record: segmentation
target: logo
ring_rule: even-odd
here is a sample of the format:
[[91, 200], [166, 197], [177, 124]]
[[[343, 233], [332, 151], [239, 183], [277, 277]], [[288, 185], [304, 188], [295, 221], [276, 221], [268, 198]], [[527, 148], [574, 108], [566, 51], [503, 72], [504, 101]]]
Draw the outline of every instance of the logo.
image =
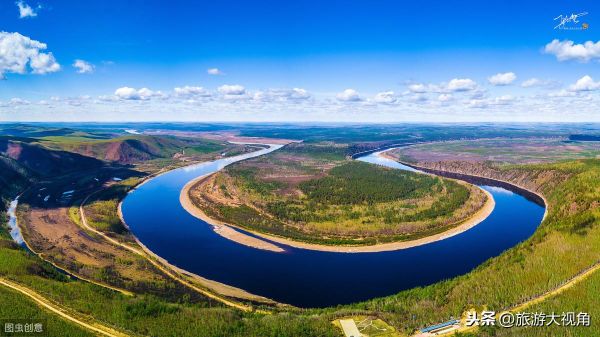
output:
[[587, 15], [589, 13], [587, 12], [576, 13], [578, 14], [573, 13], [569, 15], [562, 14], [554, 18], [554, 21], [558, 23], [553, 29], [568, 30], [585, 30], [589, 28], [589, 24], [584, 22], [580, 24], [580, 18]]

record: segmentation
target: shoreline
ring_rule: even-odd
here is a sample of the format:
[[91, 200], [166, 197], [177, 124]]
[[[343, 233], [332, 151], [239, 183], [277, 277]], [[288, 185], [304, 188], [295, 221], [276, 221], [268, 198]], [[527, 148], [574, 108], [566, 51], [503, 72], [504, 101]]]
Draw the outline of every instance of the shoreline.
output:
[[[145, 258], [153, 264], [162, 266], [158, 267], [176, 280], [198, 292], [225, 304], [248, 312], [255, 312], [265, 314], [270, 314], [271, 312], [266, 310], [253, 308], [253, 306], [239, 303], [235, 300], [245, 300], [278, 307], [293, 307], [288, 304], [275, 301], [269, 298], [251, 293], [243, 289], [209, 279], [171, 264], [169, 261], [163, 258], [144, 245], [138, 237], [131, 230], [124, 218], [122, 210], [122, 204], [126, 197], [119, 201], [117, 208], [117, 212], [120, 220], [127, 229], [136, 243], [142, 250], [146, 254]], [[134, 192], [152, 179], [176, 170], [200, 164], [203, 162], [196, 162], [185, 166], [172, 168], [166, 170], [162, 169], [145, 177], [136, 185], [127, 192], [127, 195]], [[250, 143], [258, 145], [273, 146], [275, 144], [268, 143]], [[215, 172], [195, 178], [194, 180], [204, 178]]]
[[[532, 194], [538, 197], [543, 201], [544, 213], [543, 217], [541, 221], [542, 223], [547, 216], [549, 211], [549, 204], [545, 196], [540, 192], [534, 191], [528, 188], [522, 186], [516, 183], [512, 182], [502, 179], [489, 177], [476, 174], [472, 174], [460, 173], [451, 171], [443, 170], [438, 170], [438, 172], [443, 172], [449, 174], [456, 174], [493, 181], [509, 185]], [[421, 170], [427, 173], [427, 170], [432, 170], [432, 169], [412, 163], [401, 161], [385, 153], [389, 151], [394, 149], [390, 148], [382, 151], [379, 155], [384, 158], [392, 160], [404, 165], [411, 167], [415, 169]]]
[[480, 223], [490, 215], [495, 207], [495, 202], [493, 196], [488, 192], [482, 189], [486, 195], [487, 199], [484, 205], [475, 213], [458, 225], [443, 232], [413, 240], [392, 242], [372, 245], [360, 246], [337, 246], [309, 243], [298, 241], [259, 232], [248, 229], [232, 224], [227, 224], [221, 221], [209, 217], [199, 208], [193, 204], [189, 195], [190, 190], [192, 186], [213, 174], [213, 173], [193, 179], [187, 183], [182, 190], [180, 194], [180, 202], [182, 206], [188, 213], [212, 226], [217, 234], [240, 244], [254, 248], [268, 250], [276, 252], [286, 251], [278, 246], [269, 242], [247, 235], [236, 230], [239, 229], [250, 233], [266, 240], [296, 248], [318, 251], [342, 253], [372, 253], [392, 251], [411, 248], [427, 244], [446, 239], [466, 231]]
[[227, 239], [249, 247], [281, 253], [285, 251], [284, 249], [276, 245], [248, 235], [238, 231], [233, 225], [225, 224], [224, 222], [208, 217], [201, 209], [194, 205], [189, 195], [191, 189], [195, 184], [204, 180], [217, 172], [213, 172], [196, 178], [188, 182], [183, 188], [180, 193], [180, 204], [188, 213], [212, 226], [215, 233]]
[[[233, 225], [218, 224], [219, 222], [206, 216], [201, 210], [192, 204], [188, 193], [190, 188], [201, 179], [205, 179], [216, 172], [194, 178], [185, 185], [180, 194], [180, 200], [184, 209], [194, 216], [213, 226], [218, 225], [228, 228], [240, 235], [251, 239], [252, 242], [258, 242], [265, 247], [274, 246], [277, 251], [284, 249], [273, 243], [278, 243], [294, 247], [305, 249], [317, 248], [321, 251], [354, 253], [352, 252], [381, 252], [409, 248], [445, 239], [463, 232], [476, 225], [488, 217], [495, 207], [495, 203], [490, 193], [484, 190], [488, 197], [486, 205], [477, 212], [476, 217], [472, 216], [471, 221], [436, 235], [417, 240], [359, 247], [341, 246], [326, 246], [304, 243], [254, 232], [243, 228], [238, 228], [244, 231], [273, 242], [267, 242], [237, 231], [237, 227]], [[133, 235], [136, 241], [147, 254], [155, 258], [167, 267], [174, 271], [192, 278], [201, 285], [219, 294], [229, 293], [229, 296], [246, 299], [260, 297], [237, 288], [215, 281], [210, 280], [177, 267], [162, 258], [143, 245], [137, 237]], [[118, 204], [119, 215], [124, 224], [128, 227], [123, 218], [121, 209], [122, 201]], [[538, 193], [532, 192], [544, 200], [546, 209], [544, 219], [548, 211], [546, 199]], [[127, 193], [132, 192], [140, 186], [139, 184]], [[152, 177], [148, 177], [142, 184], [147, 182]], [[511, 183], [504, 182], [516, 187], [521, 187]], [[216, 234], [223, 235], [218, 230]]]
[[[162, 266], [171, 270], [171, 272], [179, 274], [184, 282], [190, 282], [190, 280], [185, 280], [183, 276], [188, 277], [194, 282], [197, 282], [199, 285], [216, 294], [222, 296], [230, 297], [235, 299], [248, 300], [265, 304], [280, 305], [287, 305], [259, 295], [253, 294], [242, 289], [209, 279], [183, 269], [172, 264], [168, 261], [155, 253], [142, 243], [132, 232], [124, 219], [122, 211], [122, 199], [118, 206], [118, 215], [121, 221], [131, 234], [135, 241], [147, 256], [148, 260], [154, 259]], [[227, 303], [230, 300], [219, 298], [213, 298], [219, 301]], [[204, 290], [201, 293], [209, 297], [213, 297]], [[134, 191], [140, 184], [128, 192], [128, 194]], [[239, 304], [235, 303], [234, 305], [229, 305], [240, 308]], [[196, 286], [192, 284], [191, 287], [197, 291]], [[246, 307], [242, 310], [248, 311]], [[258, 312], [263, 312], [259, 310]]]

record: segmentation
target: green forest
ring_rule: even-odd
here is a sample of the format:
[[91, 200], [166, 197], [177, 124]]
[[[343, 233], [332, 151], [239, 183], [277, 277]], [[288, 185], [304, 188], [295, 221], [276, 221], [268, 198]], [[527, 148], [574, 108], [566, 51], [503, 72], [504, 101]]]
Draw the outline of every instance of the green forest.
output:
[[[414, 239], [441, 232], [459, 224], [482, 207], [487, 198], [481, 190], [473, 186], [444, 178], [388, 168], [347, 158], [340, 152], [346, 148], [340, 144], [324, 143], [300, 143], [290, 144], [270, 154], [231, 165], [215, 175], [215, 183], [223, 199], [239, 198], [243, 202], [239, 205], [216, 203], [201, 194], [214, 192], [191, 193], [192, 199], [201, 209], [214, 218], [249, 229], [305, 242], [338, 245], [365, 245]], [[328, 148], [331, 155], [324, 156]], [[337, 158], [334, 162], [329, 156]]]

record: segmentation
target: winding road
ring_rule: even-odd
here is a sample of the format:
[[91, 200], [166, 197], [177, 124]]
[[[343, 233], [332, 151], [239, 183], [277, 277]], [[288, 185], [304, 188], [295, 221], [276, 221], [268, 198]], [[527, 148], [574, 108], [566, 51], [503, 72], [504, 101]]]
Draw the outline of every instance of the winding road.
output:
[[[138, 244], [143, 248], [139, 249], [130, 245], [126, 244], [114, 239], [102, 232], [97, 230], [89, 225], [85, 215], [84, 206], [93, 195], [101, 191], [100, 190], [88, 195], [81, 203], [79, 209], [81, 220], [81, 224], [84, 229], [92, 232], [100, 236], [111, 243], [114, 244], [143, 257], [161, 271], [179, 283], [205, 296], [218, 301], [228, 306], [247, 312], [255, 311], [253, 307], [248, 305], [233, 301], [201, 288], [188, 281], [178, 274], [179, 273], [169, 266], [166, 266], [156, 260], [160, 258], [158, 258], [144, 247], [142, 243], [138, 241]], [[269, 311], [261, 310], [255, 310], [258, 312], [265, 313], [270, 313]], [[119, 214], [121, 213], [119, 209]]]

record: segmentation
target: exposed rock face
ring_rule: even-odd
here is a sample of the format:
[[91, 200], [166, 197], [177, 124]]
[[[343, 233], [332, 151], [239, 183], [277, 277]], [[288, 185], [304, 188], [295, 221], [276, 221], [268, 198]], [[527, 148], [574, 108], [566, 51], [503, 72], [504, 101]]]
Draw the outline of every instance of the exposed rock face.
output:
[[430, 170], [477, 176], [495, 180], [504, 181], [522, 188], [542, 195], [560, 182], [570, 177], [565, 171], [552, 170], [513, 168], [508, 169], [496, 166], [490, 163], [455, 161], [444, 161], [442, 162], [420, 162], [414, 165], [414, 166]]

